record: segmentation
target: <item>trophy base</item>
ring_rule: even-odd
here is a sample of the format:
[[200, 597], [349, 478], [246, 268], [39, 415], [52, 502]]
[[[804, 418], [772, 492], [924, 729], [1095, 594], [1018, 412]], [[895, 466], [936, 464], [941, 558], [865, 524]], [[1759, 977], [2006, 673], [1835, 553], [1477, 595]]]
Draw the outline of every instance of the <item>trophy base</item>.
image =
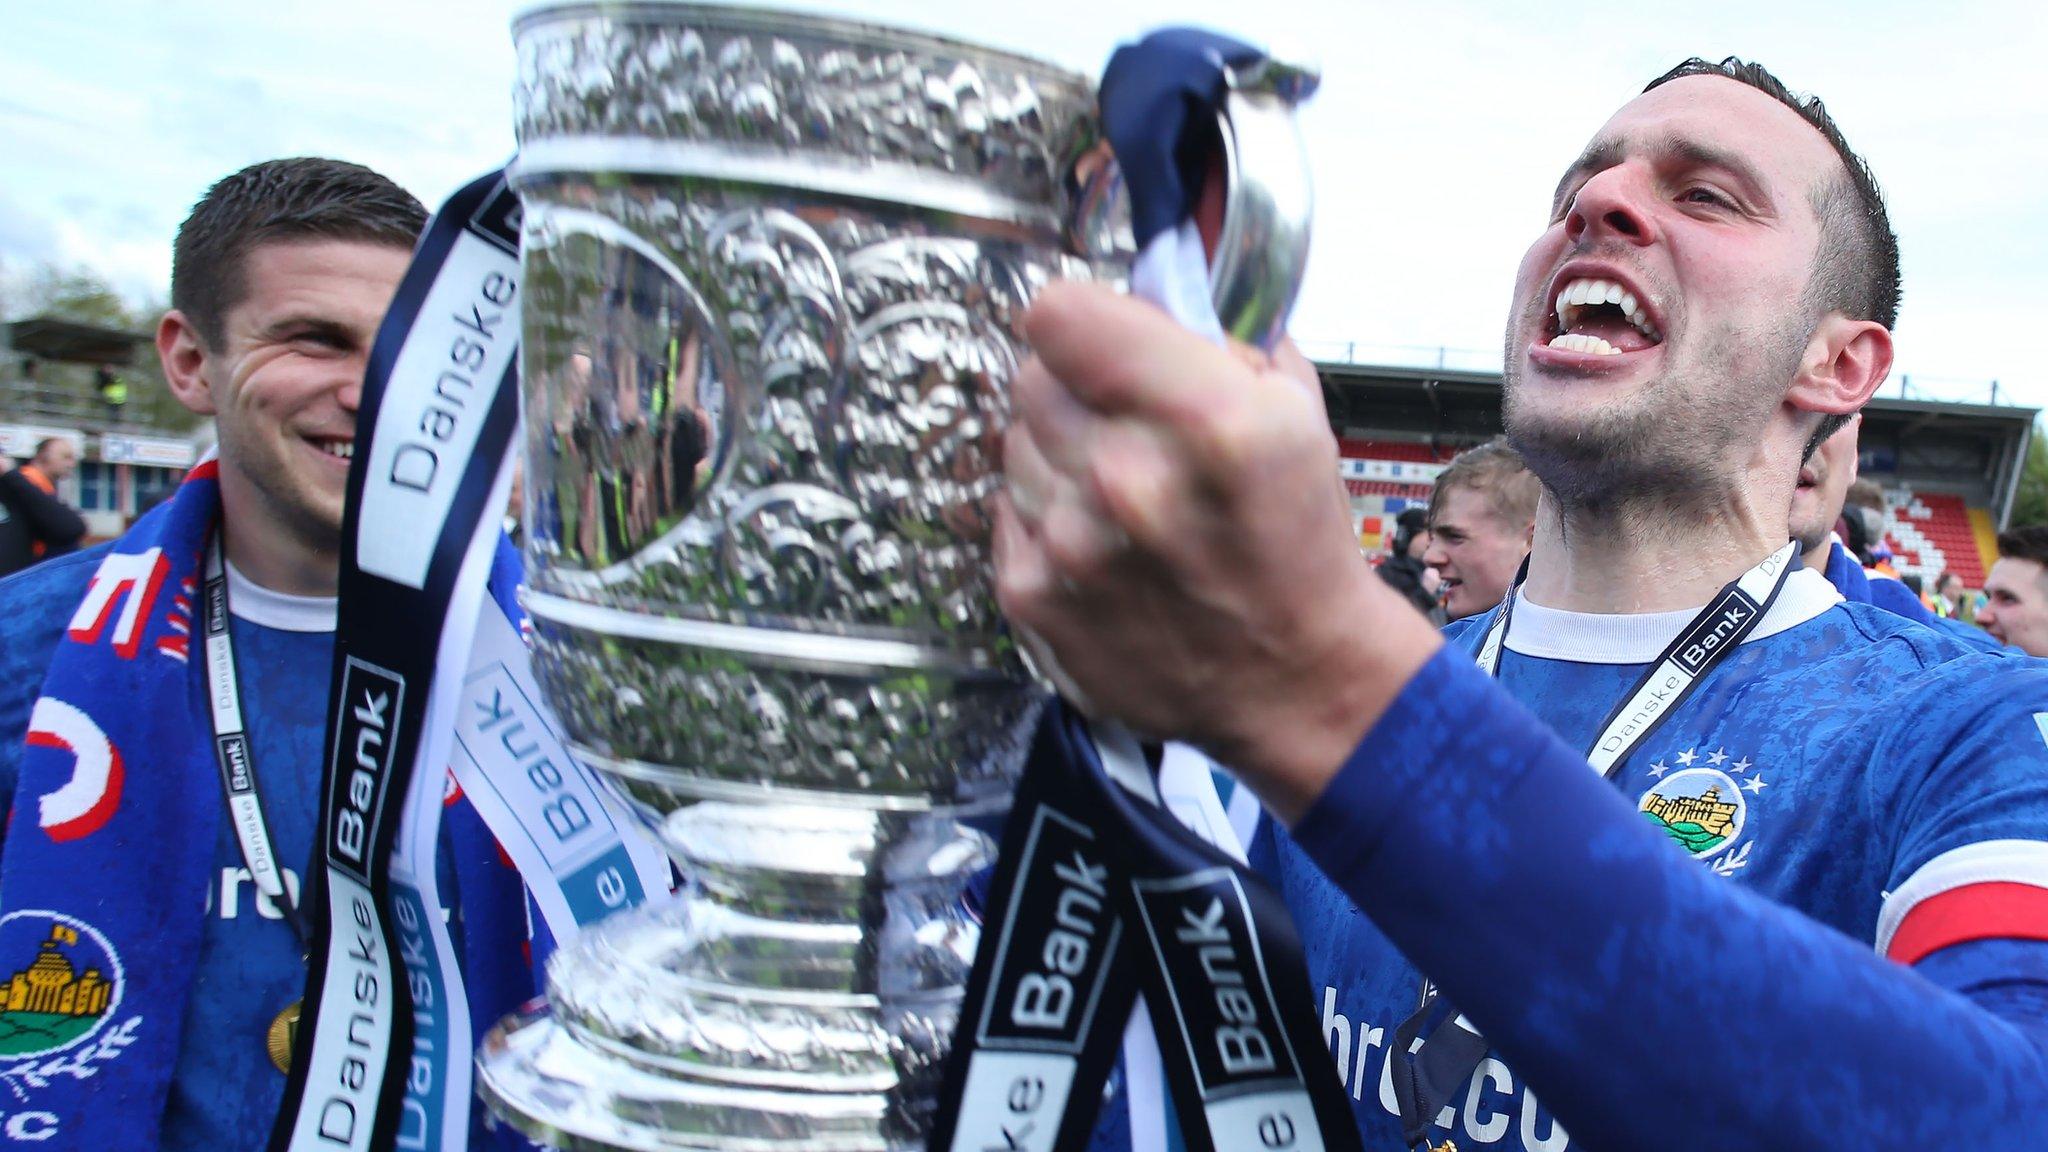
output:
[[491, 1112], [532, 1140], [568, 1152], [912, 1152], [922, 1141], [890, 1120], [891, 1109], [901, 1106], [887, 1094], [773, 1090], [662, 1076], [591, 1049], [557, 1021], [540, 1001], [503, 1021], [488, 1034], [477, 1056], [476, 1089]]

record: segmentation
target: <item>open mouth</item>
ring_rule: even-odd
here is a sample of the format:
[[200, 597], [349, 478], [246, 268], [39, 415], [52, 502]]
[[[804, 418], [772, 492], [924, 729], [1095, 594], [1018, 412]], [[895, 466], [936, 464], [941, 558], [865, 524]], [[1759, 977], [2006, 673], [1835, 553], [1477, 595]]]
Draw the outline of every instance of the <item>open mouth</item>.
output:
[[1579, 277], [1564, 281], [1557, 289], [1546, 326], [1547, 348], [1598, 356], [1608, 356], [1643, 350], [1660, 344], [1664, 337], [1649, 309], [1631, 288], [1612, 279]]
[[354, 443], [353, 439], [328, 438], [308, 438], [307, 442], [324, 455], [346, 462], [353, 459]]

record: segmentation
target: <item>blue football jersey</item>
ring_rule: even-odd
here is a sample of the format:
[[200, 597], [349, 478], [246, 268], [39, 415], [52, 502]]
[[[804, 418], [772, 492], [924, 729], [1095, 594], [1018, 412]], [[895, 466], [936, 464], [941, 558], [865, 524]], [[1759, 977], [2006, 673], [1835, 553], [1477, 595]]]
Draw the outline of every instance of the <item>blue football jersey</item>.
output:
[[[307, 976], [302, 946], [276, 906], [255, 888], [230, 821], [223, 816], [214, 832], [214, 860], [205, 881], [205, 928], [161, 1129], [162, 1151], [259, 1147], [267, 1139], [284, 1093], [285, 1075], [273, 1066], [266, 1042], [274, 1016], [303, 995]], [[231, 626], [242, 699], [270, 835], [289, 888], [295, 893], [313, 852], [334, 636], [334, 601], [286, 596], [250, 584], [231, 575]], [[102, 547], [45, 562], [0, 584], [0, 806], [15, 803], [24, 735], [51, 653], [107, 549]], [[443, 823], [436, 863], [440, 895], [453, 908], [459, 895], [450, 842], [452, 820]], [[472, 1143], [473, 1148], [526, 1147], [508, 1131], [502, 1139]], [[217, 793], [219, 781], [211, 777], [191, 781], [190, 786]], [[465, 944], [463, 920], [450, 922], [459, 949]], [[137, 850], [137, 867], [148, 866], [147, 850]], [[159, 766], [145, 758], [137, 770]]]
[[[1594, 777], [1547, 771], [1563, 752], [1468, 668], [1431, 665], [1376, 728], [1295, 835], [1263, 821], [1251, 858], [1283, 891], [1302, 933], [1316, 1014], [1370, 1148], [1401, 1146], [1388, 1047], [1424, 988], [1414, 953], [1495, 1049], [1435, 1116], [1431, 1142], [1555, 1152], [1575, 1142], [1551, 1105], [1587, 1128], [1581, 1146], [1755, 1146], [1793, 1135], [1825, 1147], [1929, 1147], [1970, 1134], [1993, 1148], [2048, 1109], [2048, 663], [1974, 648], [1869, 605], [1845, 603], [1818, 572], [1794, 572], [1762, 624], [1594, 790]], [[1498, 684], [1580, 754], [1692, 612], [1598, 618], [1520, 604], [1515, 609]], [[1491, 616], [1452, 626], [1447, 657], [1471, 660]], [[1970, 1004], [1873, 960], [1879, 955], [1974, 998]], [[1939, 1008], [1965, 1021], [1911, 1037]]]

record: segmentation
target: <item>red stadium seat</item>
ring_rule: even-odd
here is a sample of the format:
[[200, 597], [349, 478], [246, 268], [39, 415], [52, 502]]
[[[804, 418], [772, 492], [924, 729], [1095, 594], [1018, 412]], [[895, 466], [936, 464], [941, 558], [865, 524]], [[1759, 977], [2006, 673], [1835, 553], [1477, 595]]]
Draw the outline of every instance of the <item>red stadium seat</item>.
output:
[[1901, 486], [1886, 489], [1886, 540], [1894, 555], [1894, 565], [1902, 572], [1919, 573], [1929, 584], [1945, 571], [1954, 571], [1968, 588], [1981, 588], [1985, 574], [1964, 500], [1951, 494], [1917, 493]]
[[1353, 439], [1348, 438], [1339, 440], [1341, 456], [1356, 459], [1433, 463], [1447, 463], [1456, 453], [1455, 449], [1438, 449], [1422, 443], [1394, 441]]

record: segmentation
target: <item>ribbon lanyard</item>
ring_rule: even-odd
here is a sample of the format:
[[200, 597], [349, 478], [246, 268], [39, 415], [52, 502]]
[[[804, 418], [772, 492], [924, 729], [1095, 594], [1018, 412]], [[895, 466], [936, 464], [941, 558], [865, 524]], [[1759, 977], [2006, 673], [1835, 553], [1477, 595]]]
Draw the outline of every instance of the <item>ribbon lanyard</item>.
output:
[[[1672, 716], [1713, 670], [1751, 634], [1771, 608], [1791, 573], [1800, 566], [1796, 542], [1789, 542], [1723, 588], [1677, 635], [1609, 712], [1586, 753], [1590, 767], [1608, 777], [1646, 737]], [[1397, 1029], [1388, 1057], [1398, 1061], [1391, 1079], [1407, 1146], [1424, 1148], [1433, 1119], [1489, 1051], [1485, 1039], [1424, 981], [1417, 1010]], [[1515, 604], [1527, 574], [1527, 561], [1485, 634], [1475, 662], [1496, 679]], [[1418, 1051], [1409, 1053], [1415, 1039], [1433, 1019], [1434, 1023]]]
[[[1789, 543], [1728, 584], [1683, 628], [1624, 697], [1609, 712], [1586, 755], [1592, 768], [1606, 776], [1645, 738], [1668, 718], [1714, 667], [1746, 639], [1774, 603], [1790, 573], [1799, 567], [1796, 543]], [[1487, 631], [1476, 661], [1482, 670], [1497, 678], [1499, 658], [1526, 573], [1527, 562]]]
[[268, 1147], [274, 1152], [370, 1152], [395, 1146], [452, 1152], [465, 1146], [470, 1121], [467, 1002], [433, 888], [436, 836], [456, 702], [510, 477], [508, 461], [516, 419], [516, 321], [506, 319], [520, 291], [517, 202], [499, 172], [459, 189], [430, 221], [376, 337], [368, 362], [344, 514], [318, 857], [307, 878], [313, 935], [306, 999], [286, 1089]]
[[277, 908], [305, 951], [311, 944], [311, 931], [296, 894], [286, 886], [258, 788], [257, 768], [245, 726], [231, 634], [226, 575], [218, 527], [209, 539], [205, 585], [204, 646], [217, 767], [243, 860], [257, 890]]
[[1093, 727], [1060, 702], [1038, 735], [1005, 831], [987, 907], [987, 931], [967, 989], [931, 1147], [942, 1152], [1070, 1152], [1085, 1147], [1133, 1005], [1142, 990], [1183, 1138], [1193, 1152], [1267, 1148], [1300, 1152], [1357, 1152], [1360, 1140], [1353, 1114], [1309, 1015], [1284, 1009], [1310, 1000], [1300, 942], [1280, 895], [1160, 806], [1151, 751], [1114, 726]]

